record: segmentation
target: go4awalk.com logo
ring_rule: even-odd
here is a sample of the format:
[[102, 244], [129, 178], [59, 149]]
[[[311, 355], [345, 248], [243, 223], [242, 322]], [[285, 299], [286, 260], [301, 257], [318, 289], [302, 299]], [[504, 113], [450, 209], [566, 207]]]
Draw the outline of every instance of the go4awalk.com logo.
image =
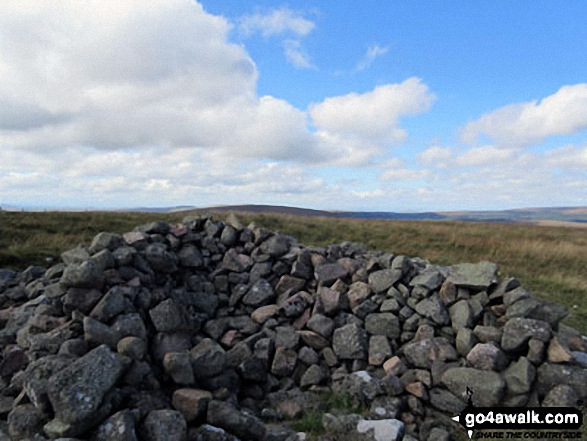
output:
[[[484, 438], [492, 439], [581, 439], [582, 435], [579, 431], [583, 423], [583, 414], [579, 409], [571, 407], [508, 408], [504, 407], [475, 407], [472, 403], [472, 392], [467, 387], [468, 404], [461, 414], [452, 418], [466, 430], [470, 439], [471, 439], [475, 430], [499, 430], [499, 432], [484, 432], [478, 439]], [[578, 406], [583, 405], [579, 401]]]

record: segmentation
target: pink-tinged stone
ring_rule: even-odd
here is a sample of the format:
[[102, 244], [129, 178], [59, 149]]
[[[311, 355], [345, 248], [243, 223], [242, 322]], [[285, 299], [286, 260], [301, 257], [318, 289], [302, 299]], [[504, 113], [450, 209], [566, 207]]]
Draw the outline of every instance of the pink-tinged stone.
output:
[[299, 417], [302, 413], [302, 409], [300, 405], [293, 401], [289, 400], [278, 403], [277, 408], [280, 412], [289, 418], [294, 419]]
[[410, 383], [405, 386], [405, 390], [417, 397], [426, 400], [428, 399], [428, 393], [426, 387], [422, 382], [419, 381], [417, 382]]
[[311, 316], [311, 312], [310, 308], [307, 308], [293, 323], [293, 325], [296, 330], [300, 330], [304, 328], [309, 320]]
[[239, 340], [240, 342], [240, 334], [238, 331], [234, 330], [228, 330], [222, 337], [220, 341], [221, 344], [226, 347], [231, 347], [235, 345]]
[[329, 340], [318, 334], [312, 331], [306, 330], [301, 330], [303, 331], [298, 331], [298, 333], [302, 339], [306, 344], [314, 349], [319, 349], [317, 350], [323, 349], [329, 346], [330, 344]]
[[279, 309], [278, 305], [267, 305], [259, 308], [254, 311], [251, 315], [251, 319], [255, 322], [262, 325], [270, 318], [274, 316], [278, 313]]
[[563, 363], [573, 361], [574, 357], [569, 348], [562, 344], [558, 339], [559, 338], [553, 337], [550, 341], [547, 352], [548, 361], [552, 363]]
[[388, 360], [383, 364], [383, 368], [388, 375], [398, 376], [405, 372], [407, 368], [403, 362], [398, 356], [394, 356]]
[[178, 389], [173, 393], [172, 404], [175, 409], [182, 413], [187, 422], [189, 423], [195, 420], [200, 416], [205, 415], [209, 401], [212, 399], [212, 393], [204, 390], [183, 388], [185, 389]]
[[175, 225], [171, 227], [170, 232], [173, 236], [178, 237], [184, 236], [184, 235], [188, 233], [188, 230], [186, 226], [182, 224], [178, 224], [180, 225]]

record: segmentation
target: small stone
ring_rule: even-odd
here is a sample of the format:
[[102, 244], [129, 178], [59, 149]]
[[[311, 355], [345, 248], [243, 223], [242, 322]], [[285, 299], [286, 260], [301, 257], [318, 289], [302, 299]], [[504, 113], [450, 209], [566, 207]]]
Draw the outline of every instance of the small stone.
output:
[[356, 324], [349, 324], [335, 330], [333, 336], [333, 342], [332, 346], [335, 353], [339, 359], [363, 360], [367, 359], [367, 336], [365, 330]]
[[400, 323], [398, 317], [390, 313], [374, 313], [366, 316], [365, 321], [365, 330], [372, 335], [382, 335], [390, 339], [397, 339], [400, 334]]
[[403, 374], [407, 369], [403, 362], [398, 356], [394, 356], [386, 361], [383, 365], [383, 367], [387, 375], [398, 376]]
[[459, 398], [466, 401], [468, 396], [467, 391], [469, 388], [473, 393], [472, 398], [474, 406], [483, 407], [489, 407], [496, 406], [503, 396], [505, 389], [505, 382], [498, 373], [495, 372], [464, 367], [448, 369], [442, 376], [442, 381], [449, 390]]
[[276, 305], [268, 305], [257, 308], [251, 315], [252, 320], [259, 324], [263, 324], [270, 318], [276, 315], [280, 308]]
[[212, 392], [196, 389], [178, 389], [173, 393], [172, 400], [172, 404], [175, 409], [181, 412], [188, 424], [205, 415], [207, 411], [208, 404], [212, 399]]
[[290, 376], [293, 372], [297, 363], [297, 353], [293, 350], [288, 348], [282, 347], [278, 347], [275, 352], [271, 369], [271, 373], [279, 378], [286, 377]]
[[379, 366], [383, 364], [392, 354], [392, 350], [388, 340], [386, 336], [380, 335], [373, 335], [369, 340], [369, 344], [368, 361], [370, 365]]
[[135, 430], [135, 419], [131, 411], [124, 410], [114, 414], [103, 422], [96, 431], [93, 440], [96, 441], [138, 441], [138, 440]]
[[547, 353], [548, 362], [553, 363], [562, 363], [571, 362], [574, 358], [572, 353], [566, 345], [562, 344], [557, 337], [553, 337], [550, 341], [548, 346]]
[[276, 294], [271, 285], [267, 280], [263, 279], [259, 279], [255, 284], [253, 284], [243, 298], [242, 301], [245, 305], [250, 306], [257, 308], [268, 304], [276, 298]]
[[358, 433], [363, 434], [372, 431], [375, 441], [401, 441], [404, 437], [404, 423], [396, 419], [372, 420], [367, 420], [361, 419], [357, 424], [356, 429]]
[[306, 371], [302, 377], [300, 381], [300, 386], [305, 388], [314, 385], [319, 385], [322, 381], [326, 379], [326, 375], [320, 366], [316, 365], [311, 365]]
[[120, 340], [117, 345], [117, 352], [130, 358], [134, 360], [142, 360], [147, 352], [147, 346], [144, 340], [137, 337], [129, 336], [131, 337], [126, 337]]
[[334, 328], [334, 321], [331, 319], [321, 314], [314, 314], [309, 320], [306, 325], [310, 330], [314, 331], [319, 334], [326, 338], [331, 338]]
[[193, 370], [195, 377], [199, 379], [208, 377], [212, 377], [223, 372], [226, 364], [226, 354], [223, 348], [213, 340], [206, 338], [193, 348], [190, 350]]
[[467, 355], [466, 360], [469, 365], [477, 369], [501, 372], [507, 366], [508, 361], [503, 351], [493, 344], [489, 343], [478, 343]]
[[477, 264], [468, 263], [464, 263], [452, 266], [447, 280], [459, 287], [463, 287], [478, 290], [486, 289], [497, 281], [496, 273], [498, 268], [496, 264], [484, 261]]
[[504, 380], [506, 381], [508, 392], [512, 394], [523, 394], [528, 393], [531, 389], [536, 373], [534, 366], [530, 363], [528, 359], [524, 357], [520, 357], [518, 361], [510, 364], [510, 366], [504, 371], [503, 376]]
[[398, 281], [402, 278], [402, 271], [397, 269], [386, 269], [371, 273], [368, 278], [369, 280], [369, 284], [375, 293], [385, 292]]
[[503, 329], [503, 333], [501, 343], [502, 348], [506, 351], [512, 351], [512, 352], [524, 350], [528, 342], [532, 338], [534, 338], [544, 342], [548, 342], [551, 335], [551, 328], [549, 324], [545, 322], [532, 319], [520, 318], [514, 318], [507, 321], [507, 322]]
[[172, 352], [165, 354], [163, 365], [166, 372], [172, 378], [175, 383], [182, 385], [191, 385], [195, 384], [194, 372], [192, 366], [192, 359], [190, 353], [186, 352]]
[[342, 279], [346, 277], [348, 273], [347, 269], [343, 267], [340, 263], [336, 262], [337, 263], [322, 264], [315, 267], [314, 275], [317, 281], [321, 283], [326, 286], [329, 286], [333, 283], [338, 279]]
[[440, 326], [444, 326], [450, 324], [450, 318], [448, 313], [444, 305], [437, 294], [435, 294], [430, 297], [420, 301], [420, 302], [415, 305], [415, 309], [418, 314], [431, 320], [436, 324]]
[[579, 398], [573, 388], [567, 385], [563, 384], [564, 385], [559, 385], [550, 390], [542, 402], [542, 407], [575, 407]]
[[167, 409], [150, 411], [142, 423], [140, 430], [141, 438], [147, 441], [185, 441], [187, 434], [187, 426], [186, 421], [180, 412]]

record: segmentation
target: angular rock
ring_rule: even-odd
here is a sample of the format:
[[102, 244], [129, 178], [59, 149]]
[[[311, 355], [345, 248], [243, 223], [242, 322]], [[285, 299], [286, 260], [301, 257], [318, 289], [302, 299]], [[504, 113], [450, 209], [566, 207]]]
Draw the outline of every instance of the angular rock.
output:
[[514, 352], [524, 350], [530, 338], [534, 338], [544, 342], [548, 342], [551, 335], [551, 328], [549, 324], [545, 322], [532, 319], [520, 318], [514, 318], [509, 320], [508, 320], [503, 329], [503, 333], [501, 343], [502, 348], [506, 351]]
[[466, 300], [460, 300], [451, 306], [449, 310], [453, 330], [458, 331], [463, 328], [471, 328], [473, 325], [473, 312], [469, 304]]
[[386, 269], [384, 270], [376, 271], [370, 274], [368, 278], [369, 284], [374, 292], [377, 293], [386, 291], [398, 281], [402, 278], [402, 271], [398, 269]]
[[564, 385], [559, 385], [550, 390], [542, 402], [542, 407], [576, 407], [577, 405], [578, 397], [576, 393], [573, 388], [567, 385], [563, 384]]
[[489, 262], [483, 261], [476, 264], [468, 263], [464, 263], [452, 266], [447, 280], [459, 287], [463, 287], [477, 290], [486, 289], [497, 281], [496, 273], [498, 268], [496, 264]]
[[450, 318], [448, 313], [446, 309], [439, 296], [435, 294], [430, 297], [425, 299], [421, 301], [415, 305], [415, 309], [418, 314], [431, 320], [436, 324], [440, 326], [444, 326], [450, 324]]
[[314, 331], [319, 334], [326, 338], [331, 338], [334, 328], [334, 321], [331, 319], [321, 314], [314, 314], [309, 320], [306, 325], [310, 330]]
[[578, 366], [559, 364], [554, 364], [546, 363], [538, 367], [535, 388], [538, 392], [540, 396], [546, 395], [550, 390], [559, 385], [567, 385], [574, 389], [581, 400], [587, 398], [587, 370]]
[[91, 418], [101, 405], [105, 395], [116, 383], [124, 371], [125, 366], [118, 355], [110, 351], [107, 346], [101, 345], [51, 377], [48, 384], [48, 396], [55, 412], [56, 418], [65, 423], [78, 423]]
[[182, 331], [187, 329], [187, 325], [184, 318], [183, 312], [173, 299], [168, 299], [163, 301], [149, 311], [149, 315], [154, 326], [160, 332], [175, 332]]
[[363, 360], [367, 359], [367, 336], [365, 330], [356, 324], [349, 324], [334, 330], [332, 347], [337, 357], [344, 360]]
[[212, 400], [208, 405], [207, 418], [208, 423], [226, 430], [240, 438], [255, 440], [264, 440], [266, 433], [266, 427], [255, 417], [239, 411], [226, 403], [221, 401]]
[[348, 273], [347, 269], [343, 267], [340, 263], [336, 262], [337, 263], [329, 263], [316, 266], [314, 270], [314, 275], [317, 281], [327, 286], [329, 286], [333, 283], [338, 279], [342, 279], [346, 277]]
[[504, 380], [506, 381], [508, 393], [517, 395], [528, 393], [531, 389], [536, 373], [534, 366], [524, 357], [520, 357], [518, 361], [510, 364], [510, 366], [504, 371], [503, 376]]
[[273, 362], [271, 368], [271, 373], [276, 376], [280, 378], [287, 377], [293, 373], [297, 363], [297, 354], [294, 350], [284, 347], [277, 347], [275, 354], [273, 358]]
[[191, 385], [195, 384], [195, 379], [192, 364], [192, 358], [190, 353], [186, 352], [171, 352], [164, 355], [163, 366], [167, 374], [172, 378], [174, 382], [180, 385]]
[[224, 370], [226, 363], [226, 353], [222, 347], [212, 339], [204, 339], [190, 351], [192, 360], [192, 366], [195, 377], [199, 379], [214, 376], [219, 374]]
[[206, 415], [208, 404], [212, 399], [212, 392], [196, 389], [178, 389], [173, 393], [172, 404], [175, 409], [181, 412], [188, 424], [196, 420], [197, 419]]
[[442, 376], [442, 383], [456, 396], [462, 400], [467, 401], [467, 387], [472, 391], [473, 405], [480, 407], [488, 407], [497, 406], [505, 391], [505, 382], [500, 375], [494, 372], [463, 367], [448, 369]]
[[390, 339], [397, 339], [401, 332], [399, 318], [390, 313], [374, 313], [366, 316], [365, 321], [365, 330], [372, 335], [382, 335]]
[[167, 409], [162, 410], [154, 410], [148, 413], [141, 425], [140, 429], [141, 439], [148, 441], [185, 441], [187, 434], [187, 425], [185, 420], [180, 412]]
[[253, 284], [243, 298], [242, 301], [245, 305], [257, 308], [264, 306], [272, 302], [276, 298], [276, 294], [271, 285], [267, 280], [263, 279], [259, 279], [255, 284]]
[[370, 365], [379, 366], [383, 364], [392, 354], [392, 350], [388, 340], [384, 335], [373, 335], [369, 340], [368, 361]]
[[94, 435], [93, 441], [138, 441], [138, 439], [135, 428], [135, 419], [130, 411], [124, 410], [113, 415], [106, 420], [99, 426]]
[[401, 441], [404, 437], [404, 423], [396, 419], [372, 420], [367, 420], [361, 419], [357, 424], [356, 429], [359, 434], [364, 434], [373, 431], [374, 440], [379, 441]]
[[81, 288], [94, 289], [92, 288], [100, 289], [104, 282], [103, 272], [91, 261], [85, 261], [80, 264], [71, 264], [66, 267], [60, 280], [60, 284], [66, 288]]
[[499, 372], [507, 367], [508, 361], [505, 355], [501, 349], [495, 345], [490, 343], [479, 343], [467, 354], [466, 358], [467, 362], [471, 367], [482, 370], [496, 371]]

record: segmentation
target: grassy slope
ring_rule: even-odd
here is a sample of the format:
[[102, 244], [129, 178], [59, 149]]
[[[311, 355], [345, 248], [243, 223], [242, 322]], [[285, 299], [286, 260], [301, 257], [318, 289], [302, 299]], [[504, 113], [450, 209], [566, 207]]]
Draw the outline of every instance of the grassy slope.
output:
[[[488, 260], [499, 263], [501, 277], [515, 276], [537, 297], [566, 305], [573, 314], [565, 321], [586, 334], [587, 327], [587, 230], [561, 227], [550, 227], [509, 224], [450, 222], [337, 219], [311, 218], [278, 215], [244, 214], [240, 218], [245, 223], [254, 222], [269, 229], [295, 236], [300, 242], [310, 245], [324, 245], [347, 240], [364, 243], [370, 249], [379, 249], [394, 253], [425, 258], [434, 263], [443, 265]], [[139, 224], [155, 220], [180, 221], [184, 214], [122, 213], [61, 213], [57, 212], [37, 213], [0, 212], [0, 268], [8, 267], [22, 269], [31, 264], [43, 264], [47, 256], [58, 257], [62, 251], [81, 244], [89, 244], [93, 236], [100, 231], [124, 233]]]

